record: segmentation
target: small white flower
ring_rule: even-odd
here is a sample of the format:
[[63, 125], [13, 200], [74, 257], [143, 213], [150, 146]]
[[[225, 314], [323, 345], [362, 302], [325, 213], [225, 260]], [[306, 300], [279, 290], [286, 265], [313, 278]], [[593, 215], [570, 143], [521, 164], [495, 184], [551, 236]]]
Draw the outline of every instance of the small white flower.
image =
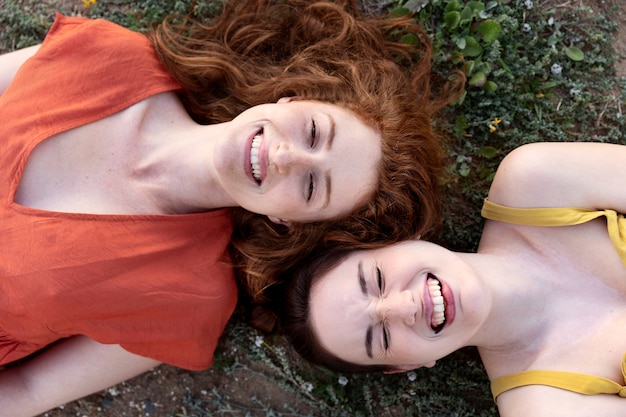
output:
[[562, 72], [562, 66], [556, 63], [551, 66], [551, 70], [552, 74], [556, 75], [560, 75]]
[[581, 89], [577, 88], [572, 88], [569, 90], [569, 94], [572, 96], [573, 96], [577, 95], [581, 93]]
[[416, 380], [417, 376], [417, 374], [415, 372], [411, 371], [409, 372], [407, 372], [407, 378], [412, 382]]
[[549, 26], [553, 26], [554, 24], [554, 18], [552, 17], [550, 17], [547, 22], [547, 23]]
[[530, 10], [531, 9], [533, 8], [533, 1], [531, 0], [525, 0], [524, 3], [525, 7]]
[[522, 31], [526, 33], [532, 32], [531, 31], [531, 25], [528, 23], [524, 23], [522, 26]]
[[313, 391], [313, 384], [309, 382], [305, 382], [302, 387], [305, 391], [309, 392], [309, 393]]
[[262, 345], [264, 341], [264, 340], [263, 336], [257, 335], [255, 339], [255, 343], [256, 347], [260, 348]]
[[347, 377], [343, 376], [340, 376], [338, 379], [338, 383], [343, 386], [347, 385], [349, 381]]

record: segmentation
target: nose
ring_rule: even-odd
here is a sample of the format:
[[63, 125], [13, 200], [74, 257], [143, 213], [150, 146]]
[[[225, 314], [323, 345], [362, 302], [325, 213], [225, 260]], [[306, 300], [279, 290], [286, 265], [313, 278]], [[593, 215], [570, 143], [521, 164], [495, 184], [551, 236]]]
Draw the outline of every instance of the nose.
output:
[[271, 162], [275, 167], [278, 172], [282, 174], [287, 172], [291, 167], [298, 166], [310, 166], [312, 163], [312, 155], [308, 152], [297, 148], [286, 143], [283, 142], [278, 145], [273, 154]]
[[397, 320], [402, 322], [407, 325], [414, 325], [418, 307], [418, 306], [413, 297], [412, 293], [407, 290], [403, 291], [399, 291], [387, 294], [384, 298], [380, 298], [377, 303], [376, 312], [379, 320], [392, 321]]

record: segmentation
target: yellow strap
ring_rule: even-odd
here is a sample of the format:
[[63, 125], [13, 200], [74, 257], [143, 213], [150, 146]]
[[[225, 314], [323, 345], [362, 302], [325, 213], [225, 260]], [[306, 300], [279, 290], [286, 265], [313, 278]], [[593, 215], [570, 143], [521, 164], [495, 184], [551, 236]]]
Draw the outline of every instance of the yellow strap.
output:
[[[496, 379], [491, 382], [491, 389], [494, 400], [502, 393], [518, 387], [532, 385], [543, 385], [567, 390], [586, 395], [607, 394], [616, 394], [626, 399], [626, 387], [608, 379], [595, 376], [568, 372], [535, 370], [531, 370], [504, 376]], [[621, 362], [622, 374], [626, 383], [626, 355], [624, 355]]]
[[615, 248], [623, 263], [626, 265], [626, 221], [622, 215], [613, 210], [593, 210], [589, 209], [572, 207], [562, 208], [517, 208], [509, 207], [497, 204], [485, 199], [481, 214], [484, 218], [501, 222], [531, 226], [564, 226], [581, 224], [603, 216], [607, 218], [607, 227], [609, 236]]
[[532, 226], [561, 226], [582, 224], [604, 215], [603, 211], [572, 207], [562, 208], [518, 208], [503, 206], [485, 199], [481, 214], [484, 218], [498, 221], [508, 223]]

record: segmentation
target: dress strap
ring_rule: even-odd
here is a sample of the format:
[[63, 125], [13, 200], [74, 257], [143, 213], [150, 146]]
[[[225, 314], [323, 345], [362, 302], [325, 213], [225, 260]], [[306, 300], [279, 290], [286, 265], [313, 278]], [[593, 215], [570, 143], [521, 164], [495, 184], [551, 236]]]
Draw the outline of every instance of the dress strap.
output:
[[[626, 399], [626, 387], [608, 379], [591, 375], [567, 372], [536, 370], [530, 370], [497, 378], [491, 382], [491, 389], [494, 401], [497, 401], [497, 397], [502, 393], [518, 387], [532, 385], [543, 385], [562, 389], [586, 395], [608, 394], [617, 395]], [[621, 365], [623, 378], [626, 384], [626, 355], [623, 356]]]
[[517, 208], [500, 205], [485, 199], [481, 214], [484, 218], [507, 223], [531, 226], [565, 226], [582, 224], [603, 216], [607, 218], [607, 227], [609, 236], [615, 248], [623, 263], [626, 265], [626, 220], [623, 215], [609, 209], [601, 210], [595, 210], [583, 208], [570, 207], [562, 208]]
[[484, 218], [507, 223], [532, 226], [561, 226], [582, 224], [605, 215], [604, 211], [581, 208], [570, 207], [566, 208], [517, 208], [500, 205], [485, 198], [481, 214]]

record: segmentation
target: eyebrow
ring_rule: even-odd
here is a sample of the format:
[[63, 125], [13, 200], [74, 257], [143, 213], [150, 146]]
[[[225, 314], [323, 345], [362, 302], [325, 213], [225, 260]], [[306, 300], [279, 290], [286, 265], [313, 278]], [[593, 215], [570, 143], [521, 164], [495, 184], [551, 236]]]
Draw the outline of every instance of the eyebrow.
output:
[[[329, 151], [332, 149], [333, 142], [335, 135], [335, 123], [333, 118], [329, 115], [327, 115], [329, 121], [329, 125], [328, 138], [325, 145], [326, 150]], [[332, 191], [331, 182], [331, 176], [327, 173], [325, 174], [326, 192], [325, 201], [322, 208], [326, 208], [330, 203], [331, 189]]]
[[373, 359], [372, 347], [373, 331], [373, 326], [369, 325], [366, 332], [365, 343], [366, 352], [369, 358]]
[[364, 275], [363, 269], [363, 265], [362, 261], [359, 261], [358, 266], [358, 279], [361, 290], [361, 292], [365, 295], [367, 295], [367, 287]]
[[[368, 357], [373, 358], [372, 348], [373, 332], [373, 326], [369, 325], [366, 332], [365, 339], [365, 347]], [[358, 266], [358, 278], [359, 284], [361, 291], [364, 295], [367, 295], [367, 287], [364, 275], [363, 269], [363, 265], [362, 261], [359, 261]]]

